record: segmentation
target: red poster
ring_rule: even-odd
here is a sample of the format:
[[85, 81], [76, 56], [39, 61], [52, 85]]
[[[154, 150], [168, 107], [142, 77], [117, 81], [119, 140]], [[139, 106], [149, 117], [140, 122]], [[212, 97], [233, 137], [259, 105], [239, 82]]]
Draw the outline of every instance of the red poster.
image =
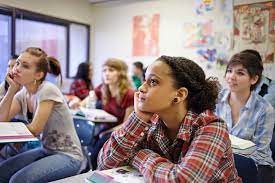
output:
[[159, 23], [160, 15], [158, 14], [154, 14], [153, 16], [149, 16], [145, 15], [141, 16], [134, 16], [133, 19], [133, 46], [132, 50], [133, 56], [158, 56], [159, 52]]

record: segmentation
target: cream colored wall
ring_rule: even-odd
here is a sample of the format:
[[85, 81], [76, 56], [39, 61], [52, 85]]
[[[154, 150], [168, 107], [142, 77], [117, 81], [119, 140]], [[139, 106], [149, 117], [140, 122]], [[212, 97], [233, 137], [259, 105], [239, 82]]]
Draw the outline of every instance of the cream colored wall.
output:
[[[90, 37], [90, 60], [95, 67], [94, 79], [95, 85], [99, 84], [101, 81], [101, 64], [109, 57], [116, 57], [133, 61], [140, 59], [131, 57], [132, 39], [131, 41], [132, 25], [132, 16], [149, 13], [160, 13], [163, 19], [169, 20], [167, 24], [163, 26], [164, 30], [160, 30], [160, 44], [165, 45], [165, 51], [162, 53], [168, 53], [172, 55], [179, 55], [181, 46], [171, 39], [181, 33], [175, 31], [182, 20], [182, 17], [186, 18], [186, 16], [181, 16], [183, 11], [188, 12], [188, 6], [191, 0], [137, 0], [125, 0], [115, 1], [111, 3], [106, 3], [92, 6], [88, 0], [0, 0], [0, 5], [2, 4], [27, 10], [61, 18], [75, 21], [83, 23], [90, 24], [91, 28]], [[233, 0], [235, 5], [267, 1], [270, 0]], [[148, 63], [153, 61], [155, 59], [151, 57], [149, 58], [140, 58]], [[71, 84], [66, 80], [64, 85], [68, 87]], [[166, 16], [172, 11], [173, 17]], [[194, 20], [195, 17], [188, 17]], [[169, 34], [173, 29], [173, 33]], [[63, 90], [67, 91], [67, 87]]]
[[[73, 21], [81, 23], [89, 24], [90, 26], [90, 55], [92, 55], [93, 29], [93, 21], [92, 14], [91, 5], [88, 0], [0, 0], [0, 6], [9, 6], [18, 8], [31, 11], [34, 12], [59, 18]], [[69, 80], [64, 78], [64, 81], [62, 89], [64, 92], [68, 92], [71, 81], [72, 80]]]
[[[142, 61], [146, 67], [158, 57], [136, 57], [132, 56], [132, 31], [133, 27], [132, 22], [132, 18], [137, 15], [151, 15], [156, 13], [160, 13], [159, 43], [160, 55], [184, 56], [191, 59], [196, 58], [195, 52], [183, 48], [182, 37], [182, 23], [186, 21], [191, 22], [196, 22], [199, 17], [194, 15], [192, 5], [196, 2], [192, 0], [150, 0], [128, 1], [125, 4], [125, 1], [115, 1], [111, 3], [106, 3], [92, 6], [93, 17], [95, 17], [94, 26], [94, 40], [93, 44], [94, 52], [92, 59], [94, 63], [95, 70], [93, 79], [95, 86], [101, 82], [101, 68], [102, 64], [107, 58], [114, 57], [125, 60], [130, 66], [133, 61]], [[207, 62], [199, 63], [205, 70], [207, 76], [216, 76], [223, 83], [224, 70], [215, 68], [214, 66], [210, 69], [208, 68]], [[267, 0], [233, 0], [233, 4], [236, 5], [251, 3], [269, 1]], [[234, 50], [230, 50], [228, 54], [233, 54]], [[218, 16], [223, 16], [223, 13], [215, 15]]]

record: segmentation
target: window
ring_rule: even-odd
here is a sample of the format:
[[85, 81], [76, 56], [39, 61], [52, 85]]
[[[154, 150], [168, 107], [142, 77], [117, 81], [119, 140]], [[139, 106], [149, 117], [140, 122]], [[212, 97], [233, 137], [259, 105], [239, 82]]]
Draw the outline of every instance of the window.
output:
[[11, 37], [12, 31], [11, 29], [12, 19], [10, 15], [1, 14], [1, 9], [0, 12], [0, 52], [0, 65], [1, 63], [0, 71], [0, 81], [3, 81], [5, 77], [8, 60], [11, 56]]
[[33, 46], [42, 48], [50, 56], [56, 57], [61, 63], [62, 75], [68, 77], [72, 77], [76, 74], [76, 70], [79, 63], [89, 61], [89, 49], [90, 29], [89, 25], [68, 20], [57, 18], [36, 13], [15, 8], [7, 7], [0, 7], [0, 65], [1, 63], [0, 72], [0, 82], [4, 80], [8, 61], [12, 54], [19, 54], [28, 47]]
[[56, 58], [60, 61], [62, 71], [62, 75], [65, 76], [67, 64], [66, 65], [67, 57], [66, 51], [67, 39], [67, 31], [66, 26], [54, 24], [35, 21], [22, 19], [16, 19], [16, 54], [19, 54], [27, 48], [30, 47], [39, 47], [43, 49], [49, 55], [47, 56], [52, 56]]
[[89, 48], [89, 41], [88, 43], [89, 38], [88, 37], [89, 33], [89, 29], [87, 26], [83, 25], [75, 24], [71, 24], [70, 27], [70, 53], [69, 66], [70, 64], [69, 73], [69, 77], [74, 77], [76, 74], [78, 66], [80, 63], [90, 61], [88, 60], [89, 56], [89, 50], [86, 48]]

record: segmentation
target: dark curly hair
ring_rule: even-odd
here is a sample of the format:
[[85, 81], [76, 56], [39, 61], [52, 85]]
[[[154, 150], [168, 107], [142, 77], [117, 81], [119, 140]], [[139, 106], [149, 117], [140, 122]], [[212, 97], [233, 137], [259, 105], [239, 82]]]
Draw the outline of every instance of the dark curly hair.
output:
[[171, 69], [171, 73], [174, 80], [174, 84], [176, 88], [185, 87], [188, 91], [187, 102], [189, 110], [199, 114], [200, 113], [208, 109], [214, 111], [216, 102], [220, 88], [220, 84], [216, 78], [211, 77], [207, 79], [203, 70], [200, 66], [193, 61], [183, 57], [178, 57], [162, 56], [157, 59], [157, 61], [161, 61], [167, 64]]
[[253, 78], [256, 76], [258, 76], [259, 77], [257, 82], [253, 85], [251, 86], [250, 90], [251, 90], [255, 89], [257, 85], [260, 81], [261, 75], [262, 77], [263, 66], [261, 61], [260, 61], [258, 56], [253, 53], [252, 53], [249, 51], [243, 51], [232, 56], [227, 65], [225, 75], [228, 71], [228, 69], [236, 65], [241, 65], [247, 70], [250, 77]]

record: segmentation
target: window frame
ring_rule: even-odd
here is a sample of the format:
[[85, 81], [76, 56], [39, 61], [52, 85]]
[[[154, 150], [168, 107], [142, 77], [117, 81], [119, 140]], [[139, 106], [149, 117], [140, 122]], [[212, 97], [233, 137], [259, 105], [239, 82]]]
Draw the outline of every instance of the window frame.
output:
[[66, 30], [66, 37], [67, 41], [66, 48], [66, 68], [65, 74], [66, 72], [66, 78], [72, 78], [74, 77], [69, 77], [70, 65], [70, 26], [71, 24], [75, 24], [80, 26], [84, 26], [87, 30], [87, 39], [86, 62], [89, 62], [90, 58], [90, 25], [88, 24], [83, 23], [66, 19], [59, 18], [52, 16], [47, 15], [26, 10], [7, 6], [0, 4], [0, 14], [6, 15], [10, 15], [12, 19], [12, 24], [11, 31], [12, 29], [11, 44], [11, 54], [14, 55], [16, 51], [16, 19], [19, 18], [24, 20], [28, 20], [45, 23], [60, 25], [64, 26]]

